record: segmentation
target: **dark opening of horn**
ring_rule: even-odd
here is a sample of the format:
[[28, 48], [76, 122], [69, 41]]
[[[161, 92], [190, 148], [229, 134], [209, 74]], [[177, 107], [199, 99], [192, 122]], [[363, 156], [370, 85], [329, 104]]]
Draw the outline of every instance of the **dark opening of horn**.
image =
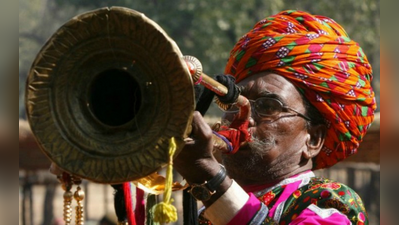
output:
[[89, 93], [90, 108], [94, 116], [102, 123], [109, 126], [120, 126], [125, 124], [134, 119], [141, 105], [141, 94], [139, 85], [135, 79], [127, 72], [117, 69], [110, 69], [104, 71], [96, 76], [91, 85]]

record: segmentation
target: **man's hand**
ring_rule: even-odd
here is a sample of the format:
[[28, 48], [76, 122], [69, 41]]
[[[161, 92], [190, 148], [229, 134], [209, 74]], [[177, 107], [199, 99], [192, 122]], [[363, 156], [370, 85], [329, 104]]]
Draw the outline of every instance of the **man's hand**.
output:
[[212, 153], [213, 150], [212, 131], [209, 125], [205, 121], [199, 112], [195, 111], [193, 116], [192, 127], [192, 132], [190, 138], [186, 138], [186, 143], [184, 147], [174, 161], [174, 167], [188, 182], [195, 183], [202, 183], [217, 174], [220, 169], [220, 165], [215, 158]]
[[[186, 179], [189, 184], [194, 184], [192, 183], [200, 184], [210, 180], [217, 175], [221, 168], [218, 162], [212, 154], [213, 150], [212, 130], [208, 124], [205, 121], [199, 112], [194, 112], [192, 126], [192, 130], [191, 137], [187, 139], [184, 147], [174, 161], [174, 168]], [[203, 202], [205, 206], [209, 206], [223, 194], [230, 187], [232, 180], [227, 176], [217, 189], [215, 194], [211, 196], [211, 198], [205, 202]]]

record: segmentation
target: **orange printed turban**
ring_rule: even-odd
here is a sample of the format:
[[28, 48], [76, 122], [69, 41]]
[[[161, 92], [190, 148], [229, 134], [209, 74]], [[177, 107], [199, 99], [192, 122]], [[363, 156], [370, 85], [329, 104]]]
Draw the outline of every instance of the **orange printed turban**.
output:
[[326, 17], [312, 15], [302, 11], [288, 10], [267, 18], [258, 22], [253, 29], [240, 39], [231, 52], [226, 68], [224, 73], [233, 75], [237, 82], [253, 74], [266, 70], [271, 71], [283, 76], [295, 85], [298, 90], [308, 99], [311, 104], [317, 108], [324, 117], [328, 128], [326, 139], [321, 151], [315, 159], [313, 169], [327, 168], [355, 153], [374, 117], [376, 106], [374, 95], [371, 85], [372, 75], [372, 70], [366, 56], [358, 43], [350, 39], [344, 29], [332, 19]]

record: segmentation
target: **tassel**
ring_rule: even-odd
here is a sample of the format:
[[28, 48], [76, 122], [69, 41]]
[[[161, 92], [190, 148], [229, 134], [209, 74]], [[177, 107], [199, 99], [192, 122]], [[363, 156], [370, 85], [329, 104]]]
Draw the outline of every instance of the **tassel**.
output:
[[177, 221], [177, 212], [176, 208], [172, 205], [173, 199], [171, 199], [172, 190], [172, 186], [173, 172], [172, 174], [173, 166], [173, 157], [176, 150], [176, 145], [174, 137], [173, 136], [170, 140], [169, 145], [169, 160], [166, 173], [166, 179], [165, 184], [164, 197], [162, 202], [154, 206], [154, 220], [155, 222], [164, 223], [168, 223]]
[[135, 209], [136, 223], [138, 225], [144, 225], [145, 219], [145, 206], [144, 195], [144, 191], [141, 189], [136, 187], [136, 205]]
[[153, 221], [153, 211], [154, 207], [156, 204], [156, 198], [157, 196], [153, 194], [148, 194], [147, 198], [146, 207], [147, 211], [146, 218], [146, 225], [158, 225], [159, 223]]
[[191, 194], [190, 194], [187, 189], [183, 190], [183, 224], [186, 225], [198, 225], [198, 211], [197, 202]]
[[123, 190], [123, 185], [121, 184], [112, 184], [114, 185], [110, 185], [114, 188], [115, 191], [114, 196], [114, 204], [115, 212], [117, 216], [118, 220], [119, 223], [126, 222], [126, 215], [125, 202]]
[[131, 189], [131, 184], [130, 182], [127, 182], [123, 183], [123, 189], [125, 202], [126, 218], [128, 222], [129, 225], [136, 225], [135, 217], [133, 209], [133, 205]]

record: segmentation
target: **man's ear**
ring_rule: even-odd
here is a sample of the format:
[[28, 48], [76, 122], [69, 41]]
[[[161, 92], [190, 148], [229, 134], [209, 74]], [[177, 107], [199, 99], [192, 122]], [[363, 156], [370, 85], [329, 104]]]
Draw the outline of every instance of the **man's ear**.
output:
[[307, 159], [310, 159], [316, 156], [320, 151], [324, 143], [327, 130], [327, 127], [324, 125], [310, 125], [307, 130], [308, 130], [308, 138], [306, 143], [307, 147], [307, 148], [303, 153], [303, 157]]

